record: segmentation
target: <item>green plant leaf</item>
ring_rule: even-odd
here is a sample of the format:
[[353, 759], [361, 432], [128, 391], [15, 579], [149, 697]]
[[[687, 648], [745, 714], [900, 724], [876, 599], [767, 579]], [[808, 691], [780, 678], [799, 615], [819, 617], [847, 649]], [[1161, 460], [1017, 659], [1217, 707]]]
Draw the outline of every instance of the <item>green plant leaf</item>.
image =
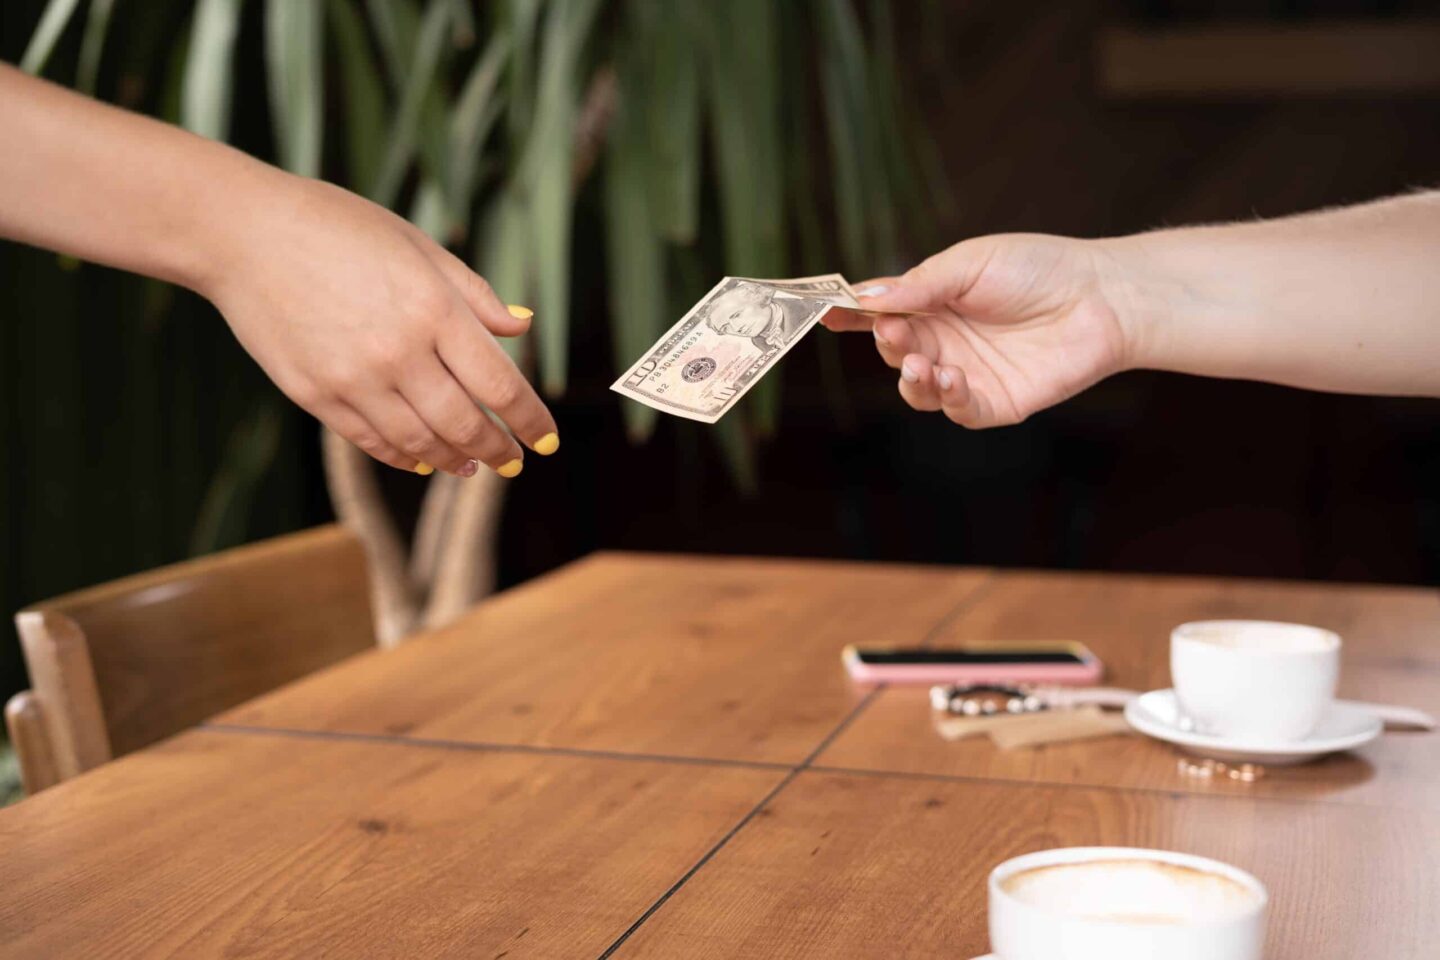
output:
[[190, 36], [188, 32], [181, 32], [178, 41], [165, 55], [165, 67], [159, 94], [158, 115], [167, 121], [176, 124], [181, 124], [186, 71], [189, 61]]
[[187, 129], [206, 137], [222, 141], [228, 138], [233, 84], [233, 57], [243, 0], [198, 0], [191, 26], [189, 45], [181, 91], [181, 122]]
[[880, 149], [868, 124], [872, 119], [865, 69], [866, 60], [859, 25], [849, 0], [817, 0], [822, 88], [833, 169], [834, 202], [837, 213], [843, 266], [848, 271], [864, 270], [871, 246], [868, 210], [879, 210], [889, 205], [881, 174]]
[[[477, 234], [472, 263], [504, 302], [526, 304], [532, 301], [533, 273], [528, 253], [530, 246], [528, 212], [525, 204], [509, 188], [501, 190], [492, 202]], [[498, 341], [516, 363], [521, 364], [531, 333], [518, 338], [503, 338]]]
[[480, 170], [482, 147], [498, 116], [501, 106], [497, 85], [510, 52], [510, 39], [501, 29], [493, 34], [483, 54], [477, 59], [468, 76], [452, 111], [448, 135], [446, 168], [450, 178], [447, 190], [452, 218], [463, 224], [467, 220]]
[[534, 259], [537, 296], [536, 307], [543, 321], [537, 324], [538, 358], [542, 385], [550, 395], [562, 394], [567, 380], [573, 145], [578, 89], [578, 62], [597, 8], [597, 0], [555, 0], [548, 8], [541, 44], [535, 120], [521, 160], [521, 177], [531, 220], [531, 255]]
[[398, 86], [399, 78], [405, 74], [413, 37], [402, 36], [401, 19], [408, 10], [413, 17], [413, 11], [406, 0], [366, 0], [366, 7], [369, 13], [369, 22], [374, 30], [394, 84]]
[[534, 46], [542, 0], [504, 0], [499, 6], [499, 19], [501, 26], [513, 39], [508, 80], [508, 128], [511, 139], [517, 143], [523, 143], [531, 124], [534, 102]]
[[753, 445], [745, 432], [745, 422], [740, 418], [730, 416], [714, 424], [713, 433], [725, 457], [725, 461], [738, 488], [745, 495], [753, 495], [759, 487]]
[[[415, 37], [413, 52], [408, 59], [398, 109], [389, 133], [387, 148], [371, 198], [386, 206], [393, 205], [415, 154], [422, 113], [435, 78], [447, 37], [453, 10], [452, 0], [430, 0]], [[443, 170], [430, 172], [435, 176], [443, 176]]]
[[655, 156], [655, 170], [653, 214], [658, 228], [669, 241], [686, 245], [694, 241], [698, 221], [700, 152], [701, 148], [699, 62], [694, 54], [696, 9], [687, 3], [667, 3], [660, 7], [652, 43], [653, 73], [648, 90], [635, 94], [649, 105], [649, 145]]
[[267, 392], [247, 417], [235, 427], [227, 441], [222, 459], [205, 492], [193, 530], [190, 547], [192, 555], [203, 554], [244, 541], [247, 523], [260, 485], [277, 458], [284, 420], [280, 397], [272, 392]]
[[[607, 142], [604, 190], [610, 320], [617, 368], [624, 369], [647, 350], [664, 330], [667, 302], [663, 243], [657, 235], [650, 201], [656, 174], [646, 123], [643, 72], [635, 69], [620, 78], [620, 105]], [[653, 429], [657, 411], [640, 403], [625, 401], [621, 403], [629, 438], [635, 443], [646, 439]]]
[[[129, 3], [123, 10], [114, 51], [118, 64], [117, 102], [132, 109], [150, 108], [159, 113], [157, 101], [150, 98], [151, 87], [163, 87], [168, 81], [170, 60], [175, 53], [183, 49], [188, 52], [189, 30], [195, 0], [149, 0], [143, 3]], [[176, 97], [177, 110], [159, 115], [173, 123], [179, 123], [178, 101]]]
[[49, 0], [22, 56], [19, 66], [25, 72], [38, 75], [44, 68], [55, 46], [77, 8], [79, 0]]
[[[709, 109], [722, 217], [726, 273], [743, 276], [784, 276], [786, 272], [782, 148], [786, 141], [780, 123], [778, 24], [775, 5], [767, 0], [736, 0], [728, 4], [704, 4], [701, 28]], [[756, 386], [745, 401], [762, 433], [772, 433], [778, 414], [778, 381], [772, 375]]]
[[[892, 200], [884, 210], [892, 216], [890, 224], [881, 224], [898, 234], [897, 220], [906, 224], [909, 242], [921, 249], [931, 249], [940, 243], [935, 224], [953, 214], [954, 202], [935, 138], [930, 135], [911, 98], [902, 91], [900, 58], [893, 22], [893, 12], [890, 0], [871, 0], [870, 29], [866, 32], [873, 52], [870, 69], [871, 85], [875, 100], [874, 113], [877, 120], [876, 138], [883, 148], [883, 162]], [[893, 235], [880, 237], [878, 255], [882, 269], [867, 272], [890, 272], [897, 266], [898, 246]], [[920, 6], [923, 19], [943, 17], [939, 5], [927, 1]], [[944, 29], [931, 29], [925, 35], [944, 34]]]
[[349, 0], [329, 0], [327, 7], [328, 19], [335, 42], [344, 88], [343, 94], [346, 111], [347, 160], [352, 187], [367, 195], [372, 195], [384, 147], [386, 104], [383, 85], [378, 67], [367, 40], [365, 22]]
[[467, 49], [475, 43], [478, 31], [476, 18], [472, 7], [471, 0], [452, 0], [453, 8], [451, 39], [452, 45], [458, 49]]
[[265, 24], [266, 56], [272, 115], [282, 167], [303, 176], [319, 176], [323, 133], [323, 53], [321, 0], [267, 0]]
[[95, 93], [104, 45], [115, 0], [93, 0], [87, 15], [78, 62], [76, 88], [90, 96]]
[[[403, 99], [405, 89], [414, 68], [422, 18], [417, 5], [411, 0], [368, 0], [376, 26], [392, 88], [397, 99]], [[416, 127], [415, 148], [419, 152], [423, 172], [431, 177], [446, 181], [445, 156], [448, 105], [437, 81], [425, 93]], [[438, 80], [444, 73], [438, 65], [435, 74]], [[439, 55], [442, 62], [446, 51], [443, 44]]]
[[426, 177], [421, 180], [420, 186], [416, 193], [411, 212], [408, 219], [438, 243], [445, 245], [451, 228], [451, 221], [443, 187], [432, 178]]

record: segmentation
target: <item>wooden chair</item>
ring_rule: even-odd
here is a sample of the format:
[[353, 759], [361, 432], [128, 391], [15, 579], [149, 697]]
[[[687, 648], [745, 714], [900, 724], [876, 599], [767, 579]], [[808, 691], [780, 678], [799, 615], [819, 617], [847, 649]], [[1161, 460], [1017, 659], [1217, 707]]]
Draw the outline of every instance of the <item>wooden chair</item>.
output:
[[369, 605], [365, 556], [358, 540], [341, 526], [329, 525], [166, 567], [59, 597], [22, 610], [15, 618], [33, 689], [16, 694], [6, 706], [6, 721], [27, 793], [35, 792], [198, 723], [223, 710], [375, 644], [375, 630]]

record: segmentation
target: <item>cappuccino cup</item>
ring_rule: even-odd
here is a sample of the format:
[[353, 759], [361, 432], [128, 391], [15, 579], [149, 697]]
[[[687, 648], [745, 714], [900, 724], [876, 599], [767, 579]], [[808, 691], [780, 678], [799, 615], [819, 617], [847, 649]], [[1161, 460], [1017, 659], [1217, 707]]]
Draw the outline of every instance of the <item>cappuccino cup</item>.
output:
[[1129, 848], [1077, 847], [1044, 851], [1015, 858], [996, 867], [989, 877], [989, 931], [994, 958], [1006, 960], [1261, 960], [1268, 895], [1262, 883], [1244, 871], [1212, 859], [1165, 851]]
[[1238, 740], [1269, 742], [1301, 740], [1314, 731], [1334, 699], [1339, 676], [1341, 637], [1330, 631], [1307, 625], [1261, 621], [1216, 620], [1181, 624], [1171, 634], [1171, 670], [1173, 687], [1182, 712], [1200, 733]]

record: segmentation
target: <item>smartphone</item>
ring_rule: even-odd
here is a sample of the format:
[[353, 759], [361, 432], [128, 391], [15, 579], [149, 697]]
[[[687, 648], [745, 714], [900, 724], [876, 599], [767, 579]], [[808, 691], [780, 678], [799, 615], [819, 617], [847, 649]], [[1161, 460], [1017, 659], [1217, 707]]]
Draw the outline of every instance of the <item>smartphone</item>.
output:
[[998, 644], [978, 644], [942, 649], [868, 647], [851, 645], [844, 649], [842, 659], [851, 677], [857, 681], [908, 684], [973, 684], [977, 683], [1087, 685], [1099, 682], [1104, 673], [1101, 661], [1085, 645], [1075, 642], [1029, 642]]

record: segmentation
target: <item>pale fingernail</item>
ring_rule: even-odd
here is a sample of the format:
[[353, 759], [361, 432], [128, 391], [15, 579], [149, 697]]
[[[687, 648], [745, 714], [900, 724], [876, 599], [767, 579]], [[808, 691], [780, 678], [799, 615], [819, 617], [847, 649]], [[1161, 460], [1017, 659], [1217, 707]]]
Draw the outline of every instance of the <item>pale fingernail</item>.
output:
[[558, 449], [560, 445], [558, 434], [553, 431], [543, 436], [532, 445], [532, 449], [537, 453], [541, 455], [548, 456], [554, 454]]
[[506, 463], [496, 470], [497, 474], [505, 478], [513, 478], [519, 474], [523, 468], [523, 464], [521, 460], [517, 458]]
[[953, 379], [951, 374], [946, 371], [939, 371], [936, 376], [937, 382], [942, 390], [949, 390], [953, 385]]
[[903, 379], [907, 382], [913, 383], [918, 382], [919, 374], [908, 362], [902, 363], [901, 374]]
[[534, 316], [532, 309], [519, 305], [511, 304], [506, 307], [508, 313], [513, 317], [522, 320], [527, 320]]
[[457, 475], [463, 478], [468, 478], [473, 476], [478, 472], [479, 466], [479, 461], [474, 459], [469, 460], [458, 469]]
[[880, 285], [872, 285], [856, 291], [856, 295], [862, 297], [876, 297], [881, 296], [889, 292], [890, 288], [886, 285]]
[[890, 342], [881, 336], [881, 335], [877, 327], [872, 330], [877, 343], [884, 346], [889, 346]]
[[424, 462], [418, 462], [414, 469], [416, 473], [422, 476], [428, 476], [434, 472], [434, 467]]

